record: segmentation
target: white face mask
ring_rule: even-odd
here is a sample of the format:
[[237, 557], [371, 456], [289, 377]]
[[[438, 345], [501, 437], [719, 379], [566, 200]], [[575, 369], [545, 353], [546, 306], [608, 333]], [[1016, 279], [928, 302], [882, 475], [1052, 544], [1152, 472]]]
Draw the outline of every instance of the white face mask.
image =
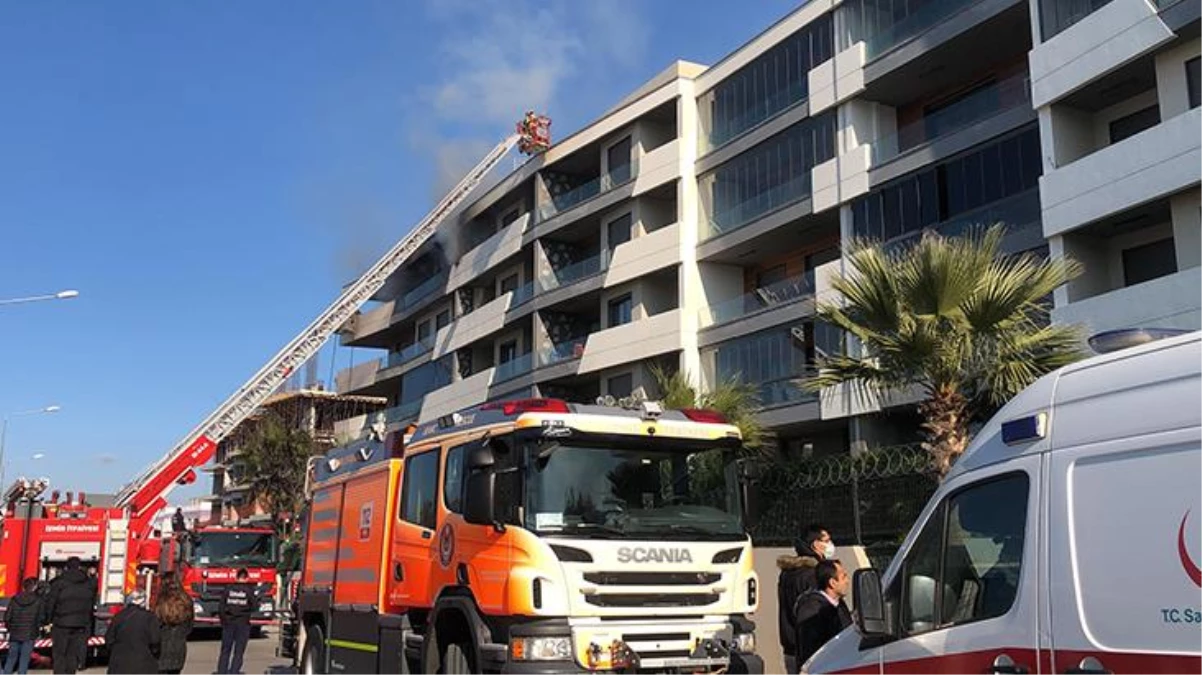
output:
[[833, 542], [827, 542], [824, 549], [823, 554], [826, 560], [834, 560], [836, 557], [836, 548]]

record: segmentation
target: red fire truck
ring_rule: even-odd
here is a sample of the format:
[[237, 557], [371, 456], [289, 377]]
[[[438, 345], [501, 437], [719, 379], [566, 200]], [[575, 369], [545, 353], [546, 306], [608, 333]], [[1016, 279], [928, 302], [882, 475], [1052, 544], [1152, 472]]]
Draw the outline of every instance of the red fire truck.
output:
[[260, 605], [252, 616], [252, 624], [258, 626], [266, 625], [274, 620], [275, 612], [276, 565], [278, 558], [278, 539], [272, 528], [210, 526], [166, 537], [163, 541], [161, 552], [163, 568], [175, 570], [180, 574], [185, 587], [193, 599], [197, 624], [218, 624], [218, 607], [223, 589], [236, 581], [237, 570], [245, 568], [248, 572], [250, 583], [256, 584], [257, 597], [261, 598]]

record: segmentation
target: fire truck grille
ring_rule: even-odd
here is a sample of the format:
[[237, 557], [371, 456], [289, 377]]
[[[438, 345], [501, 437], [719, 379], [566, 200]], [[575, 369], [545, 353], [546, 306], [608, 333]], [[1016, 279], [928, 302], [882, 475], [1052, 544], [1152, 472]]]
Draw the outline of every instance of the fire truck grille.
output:
[[674, 586], [689, 585], [711, 585], [720, 581], [721, 573], [660, 572], [588, 572], [583, 574], [583, 579], [588, 582], [600, 585], [634, 586], [655, 585], [670, 585]]
[[718, 601], [719, 595], [715, 593], [687, 593], [683, 594], [641, 593], [632, 593], [628, 594], [593, 594], [585, 596], [585, 601], [590, 604], [599, 607], [690, 607], [710, 605]]

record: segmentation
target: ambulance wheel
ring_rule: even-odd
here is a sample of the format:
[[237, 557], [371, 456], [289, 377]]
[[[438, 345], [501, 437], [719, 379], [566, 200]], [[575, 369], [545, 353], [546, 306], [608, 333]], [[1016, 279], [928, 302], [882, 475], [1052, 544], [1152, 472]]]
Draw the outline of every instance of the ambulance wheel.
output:
[[441, 672], [448, 675], [467, 675], [475, 672], [472, 668], [469, 660], [467, 647], [459, 643], [452, 643], [447, 645], [442, 660], [442, 667]]
[[316, 625], [312, 625], [307, 628], [305, 644], [299, 671], [305, 675], [313, 675], [325, 672], [324, 636], [320, 627]]

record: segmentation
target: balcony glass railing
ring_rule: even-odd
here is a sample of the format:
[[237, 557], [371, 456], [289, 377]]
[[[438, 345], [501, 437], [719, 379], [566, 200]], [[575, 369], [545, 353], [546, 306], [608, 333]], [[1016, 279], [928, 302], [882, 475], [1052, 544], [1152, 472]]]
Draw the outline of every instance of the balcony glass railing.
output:
[[555, 344], [548, 348], [543, 349], [540, 354], [540, 366], [546, 366], [570, 360], [581, 358], [583, 354], [588, 337], [582, 337], [572, 340]]
[[918, 120], [902, 126], [895, 134], [881, 138], [871, 144], [872, 164], [879, 165], [911, 150], [1016, 108], [1031, 109], [1029, 78], [1023, 73], [979, 89], [962, 98]]
[[396, 352], [390, 353], [388, 357], [387, 366], [390, 368], [399, 366], [409, 362], [430, 351], [433, 345], [433, 341], [418, 341]]
[[440, 275], [436, 275], [403, 294], [401, 300], [399, 310], [407, 309], [415, 305], [422, 300], [431, 295], [445, 283], [445, 279]]
[[542, 204], [537, 211], [541, 222], [573, 208], [631, 180], [637, 174], [635, 163], [616, 167], [612, 172], [597, 177], [572, 189], [560, 194], [552, 196], [550, 202]]
[[[1112, 1], [1113, 0], [1040, 0], [1039, 5], [1042, 40], [1046, 41], [1080, 21]], [[1158, 0], [1156, 4], [1160, 8], [1165, 5], [1174, 3]]]
[[386, 423], [402, 423], [414, 420], [420, 412], [424, 398], [422, 398], [389, 408], [384, 411]]
[[717, 212], [708, 219], [708, 229], [705, 239], [738, 229], [766, 214], [810, 196], [811, 190], [811, 171], [805, 170], [803, 174], [799, 175], [788, 181], [767, 190], [734, 206]]
[[916, 242], [925, 231], [932, 230], [946, 237], [963, 235], [973, 228], [984, 227], [1001, 224], [1005, 227], [1007, 238], [1036, 229], [1042, 231], [1040, 198], [1037, 189], [1031, 189], [1021, 193], [954, 217], [929, 228], [905, 233], [884, 243], [885, 248], [890, 249]]
[[[884, 25], [877, 25], [865, 39], [866, 58], [871, 61], [930, 29], [966, 8], [979, 2], [981, 0], [942, 0], [933, 2], [927, 2], [901, 19]], [[871, 0], [867, 0], [866, 5], [876, 4]]]
[[534, 284], [532, 280], [513, 290], [513, 294], [510, 303], [509, 308], [511, 309], [521, 305], [530, 300], [534, 294]]
[[757, 289], [736, 298], [711, 305], [702, 310], [702, 326], [712, 326], [731, 322], [749, 315], [798, 301], [813, 296], [814, 288], [814, 276], [811, 270], [802, 275], [783, 280]]
[[531, 371], [533, 366], [533, 354], [529, 353], [514, 358], [509, 361], [500, 364], [495, 367], [494, 378], [494, 383], [505, 381], [526, 373]]
[[797, 376], [755, 383], [760, 401], [760, 405], [766, 408], [790, 405], [817, 400], [817, 393], [804, 391], [799, 384], [802, 374]]
[[604, 268], [602, 255], [598, 254], [589, 258], [576, 262], [554, 271], [554, 275], [549, 275], [543, 285], [543, 290], [551, 290], [573, 284], [600, 273]]
[[741, 113], [728, 119], [720, 119], [713, 122], [714, 129], [704, 136], [705, 146], [702, 151], [711, 151], [765, 122], [807, 98], [809, 82], [804, 78], [792, 81], [785, 87], [776, 91], [771, 95], [752, 103]]

